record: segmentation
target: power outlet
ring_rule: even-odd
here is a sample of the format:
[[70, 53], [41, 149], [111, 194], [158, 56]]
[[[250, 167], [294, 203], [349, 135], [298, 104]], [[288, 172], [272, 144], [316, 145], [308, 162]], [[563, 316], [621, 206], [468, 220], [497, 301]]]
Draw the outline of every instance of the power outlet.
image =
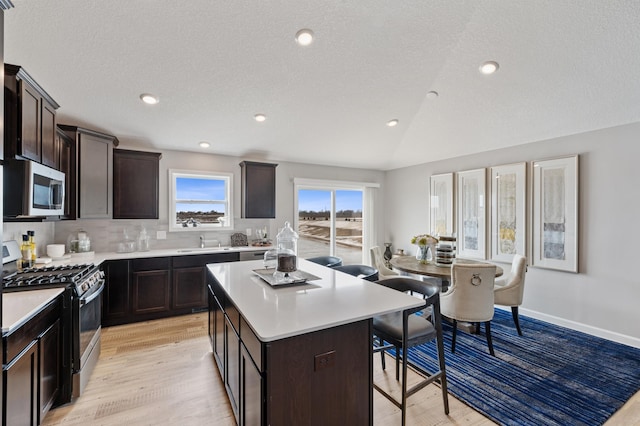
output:
[[156, 235], [156, 239], [159, 240], [167, 239], [166, 238], [166, 231], [157, 231]]
[[334, 366], [335, 362], [335, 351], [330, 351], [322, 354], [315, 355], [314, 360], [314, 371], [318, 371], [326, 368]]

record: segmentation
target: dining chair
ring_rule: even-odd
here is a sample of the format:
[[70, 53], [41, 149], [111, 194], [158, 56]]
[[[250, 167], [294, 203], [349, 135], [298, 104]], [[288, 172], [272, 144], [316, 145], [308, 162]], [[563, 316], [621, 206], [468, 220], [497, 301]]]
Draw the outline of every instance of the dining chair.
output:
[[316, 257], [308, 258], [307, 260], [312, 262], [318, 264], [329, 267], [341, 266], [342, 264], [342, 260], [340, 257], [332, 256], [318, 256], [320, 257]]
[[519, 322], [519, 318], [518, 307], [522, 304], [524, 291], [525, 277], [527, 269], [527, 262], [526, 257], [516, 254], [513, 258], [511, 270], [507, 277], [501, 278], [495, 280], [494, 291], [494, 303], [498, 305], [511, 307], [513, 320], [519, 335], [523, 336]]
[[[445, 414], [449, 413], [445, 360], [440, 308], [440, 286], [406, 277], [399, 277], [380, 280], [376, 283], [401, 292], [411, 292], [423, 295], [423, 304], [418, 307], [378, 316], [373, 318], [373, 329], [374, 341], [378, 338], [380, 344], [373, 347], [373, 352], [381, 352], [382, 368], [385, 369], [385, 353], [387, 349], [395, 348], [396, 368], [396, 380], [399, 380], [399, 365], [401, 352], [402, 366], [401, 397], [399, 401], [388, 392], [381, 388], [374, 382], [373, 387], [402, 411], [402, 425], [406, 424], [406, 416], [407, 398], [419, 391], [432, 382], [439, 381], [441, 389]], [[412, 365], [424, 378], [407, 390], [407, 381], [408, 353], [411, 347], [432, 341], [436, 340], [437, 351], [439, 364], [438, 371], [428, 372], [417, 366]], [[425, 310], [431, 310], [430, 320], [423, 316], [416, 315], [416, 313]]]
[[469, 264], [459, 263], [454, 263], [451, 268], [451, 282], [447, 291], [441, 294], [441, 312], [443, 316], [452, 320], [453, 328], [451, 352], [455, 352], [457, 330], [459, 321], [477, 324], [477, 332], [479, 335], [480, 327], [479, 323], [484, 322], [487, 342], [490, 354], [495, 356], [490, 329], [490, 324], [494, 314], [494, 287], [496, 266], [488, 263]]
[[353, 264], [349, 265], [334, 266], [333, 269], [346, 273], [350, 275], [370, 281], [377, 281], [379, 278], [378, 270], [368, 265]]
[[387, 267], [384, 258], [382, 250], [379, 246], [375, 246], [370, 248], [370, 256], [371, 266], [378, 270], [379, 278], [382, 279], [394, 277], [398, 277], [399, 273]]

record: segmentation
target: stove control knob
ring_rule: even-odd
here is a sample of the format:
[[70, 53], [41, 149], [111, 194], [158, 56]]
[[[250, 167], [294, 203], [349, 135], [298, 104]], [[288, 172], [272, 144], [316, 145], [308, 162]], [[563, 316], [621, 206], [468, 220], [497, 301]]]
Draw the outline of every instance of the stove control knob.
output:
[[89, 287], [88, 283], [83, 283], [81, 287], [83, 292], [88, 290]]

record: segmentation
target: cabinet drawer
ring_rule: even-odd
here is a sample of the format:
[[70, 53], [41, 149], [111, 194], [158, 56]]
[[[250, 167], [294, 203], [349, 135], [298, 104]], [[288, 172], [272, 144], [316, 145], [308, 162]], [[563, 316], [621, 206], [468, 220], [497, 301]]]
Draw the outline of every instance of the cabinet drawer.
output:
[[261, 372], [263, 371], [263, 359], [262, 343], [257, 337], [246, 322], [242, 316], [240, 319], [240, 338], [246, 348], [258, 370]]
[[171, 257], [158, 257], [156, 258], [133, 259], [131, 262], [133, 272], [141, 271], [162, 270], [167, 270], [171, 269]]

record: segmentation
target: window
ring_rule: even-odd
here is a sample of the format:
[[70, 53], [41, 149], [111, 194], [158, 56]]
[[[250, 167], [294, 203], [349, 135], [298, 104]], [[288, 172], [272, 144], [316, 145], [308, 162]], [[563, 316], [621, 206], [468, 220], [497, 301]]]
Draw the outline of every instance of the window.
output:
[[170, 210], [169, 215], [169, 231], [186, 231], [193, 230], [197, 231], [233, 228], [233, 216], [231, 195], [232, 191], [232, 174], [225, 173], [175, 170], [169, 170], [169, 186], [170, 190], [169, 199]]

